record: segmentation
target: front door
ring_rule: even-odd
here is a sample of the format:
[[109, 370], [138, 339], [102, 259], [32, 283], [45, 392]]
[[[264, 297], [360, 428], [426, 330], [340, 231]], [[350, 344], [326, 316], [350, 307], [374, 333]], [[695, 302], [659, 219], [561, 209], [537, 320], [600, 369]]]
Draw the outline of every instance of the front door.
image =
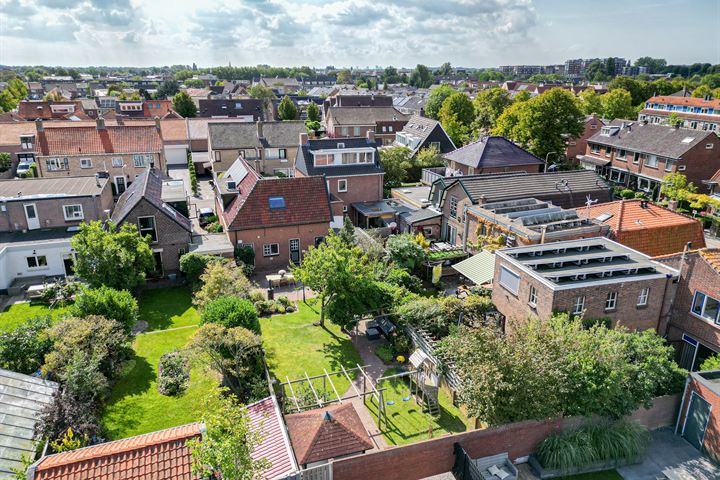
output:
[[40, 221], [37, 214], [36, 205], [34, 204], [25, 204], [24, 206], [27, 223], [27, 229], [31, 230], [40, 228]]
[[691, 396], [691, 399], [682, 435], [686, 440], [696, 448], [701, 451], [703, 450], [702, 446], [711, 408], [710, 404], [700, 396], [693, 392]]
[[162, 251], [153, 251], [154, 265], [154, 270], [148, 274], [152, 278], [159, 278], [163, 277], [164, 272], [163, 268], [162, 255]]
[[300, 248], [300, 239], [290, 239], [289, 242], [290, 260], [292, 264], [297, 265], [299, 264], [301, 259]]

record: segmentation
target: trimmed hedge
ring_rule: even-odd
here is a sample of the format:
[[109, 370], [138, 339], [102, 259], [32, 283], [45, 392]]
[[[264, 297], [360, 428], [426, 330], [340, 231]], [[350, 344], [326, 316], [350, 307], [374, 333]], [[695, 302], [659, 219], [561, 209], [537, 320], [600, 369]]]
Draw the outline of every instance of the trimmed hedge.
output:
[[232, 296], [222, 296], [208, 303], [204, 308], [201, 314], [201, 324], [214, 323], [222, 325], [228, 328], [243, 327], [255, 333], [260, 334], [260, 325], [257, 311], [253, 303], [248, 300]]
[[189, 365], [186, 357], [181, 353], [177, 351], [173, 351], [163, 355], [160, 359], [158, 369], [158, 373], [157, 388], [160, 394], [168, 396], [176, 396], [182, 393], [187, 389], [189, 382]]

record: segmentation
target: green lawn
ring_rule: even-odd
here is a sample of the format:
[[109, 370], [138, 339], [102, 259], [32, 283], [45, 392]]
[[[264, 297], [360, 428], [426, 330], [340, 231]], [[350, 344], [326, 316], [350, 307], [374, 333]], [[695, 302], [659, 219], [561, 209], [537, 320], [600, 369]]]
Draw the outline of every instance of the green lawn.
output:
[[12, 330], [29, 319], [37, 316], [50, 315], [56, 319], [68, 313], [70, 306], [61, 307], [57, 307], [52, 310], [46, 304], [38, 302], [25, 303], [18, 303], [8, 306], [0, 315], [0, 332]]
[[[288, 376], [291, 380], [303, 377], [306, 373], [311, 376], [324, 374], [323, 368], [327, 369], [328, 373], [341, 370], [340, 366], [353, 368], [361, 361], [360, 356], [347, 336], [341, 332], [339, 327], [327, 321], [325, 328], [312, 325], [320, 318], [316, 307], [300, 302], [298, 311], [291, 314], [261, 318], [261, 329], [268, 367], [273, 375], [283, 383]], [[332, 380], [341, 396], [350, 386], [347, 378], [336, 376]], [[313, 383], [316, 389], [323, 389], [323, 379], [317, 379]], [[329, 383], [326, 387], [328, 396], [335, 396]]]
[[[432, 427], [432, 436], [437, 437], [450, 433], [454, 433], [466, 431], [470, 422], [441, 390], [439, 396], [441, 411], [439, 418], [435, 418], [422, 412], [421, 408], [410, 394], [408, 379], [404, 378], [399, 378], [382, 382], [380, 386], [386, 388], [383, 394], [385, 402], [392, 401], [393, 405], [386, 405], [386, 411], [388, 422], [388, 427], [383, 423], [382, 433], [389, 445], [402, 445], [424, 440], [429, 438], [429, 428]], [[377, 401], [369, 396], [366, 405], [377, 424]], [[395, 373], [395, 369], [388, 369], [384, 375], [390, 375]], [[410, 395], [409, 401], [402, 400]]]
[[145, 290], [139, 298], [139, 318], [148, 322], [148, 331], [159, 330], [199, 324], [200, 320], [199, 314], [192, 304], [191, 292], [185, 287], [166, 288]]
[[609, 470], [605, 471], [592, 473], [583, 474], [558, 478], [558, 480], [623, 480], [623, 477], [615, 470]]

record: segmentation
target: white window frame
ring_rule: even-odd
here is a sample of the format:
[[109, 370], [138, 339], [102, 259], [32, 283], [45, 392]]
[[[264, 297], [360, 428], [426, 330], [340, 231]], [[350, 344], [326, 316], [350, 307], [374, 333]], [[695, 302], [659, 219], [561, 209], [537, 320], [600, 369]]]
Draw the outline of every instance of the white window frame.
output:
[[617, 307], [618, 292], [616, 291], [610, 291], [612, 292], [608, 292], [606, 299], [605, 306], [605, 311], [611, 311], [616, 309]]
[[531, 285], [530, 288], [529, 295], [528, 304], [533, 307], [537, 306], [537, 298], [538, 300], [537, 290], [535, 286]]
[[[519, 274], [504, 265], [500, 265], [500, 272], [498, 282], [504, 289], [516, 296], [518, 295], [520, 285], [521, 277]], [[508, 283], [505, 279], [512, 278], [514, 282], [513, 284]]]
[[[279, 244], [277, 243], [270, 243], [268, 244], [263, 244], [263, 257], [266, 257], [277, 256], [280, 254], [279, 249]], [[275, 251], [273, 254], [273, 246]]]
[[458, 197], [454, 196], [450, 196], [449, 202], [450, 210], [450, 216], [453, 217], [457, 217]]
[[46, 164], [48, 171], [65, 171], [69, 170], [69, 161], [67, 157], [55, 157], [46, 159]]
[[[83, 208], [81, 204], [71, 204], [69, 205], [63, 205], [63, 214], [66, 221], [75, 221], [84, 219], [84, 215]], [[75, 209], [79, 209], [79, 215], [75, 213], [68, 215], [68, 211], [69, 207], [73, 209], [73, 213], [78, 211]]]
[[[337, 184], [337, 190], [339, 193], [343, 193], [348, 191], [347, 186], [348, 188], [347, 179], [338, 179]], [[341, 185], [345, 185], [342, 188]]]
[[[696, 291], [693, 298], [690, 311], [692, 315], [707, 321], [712, 322], [716, 324], [720, 324], [720, 308], [715, 319], [712, 319], [705, 316], [705, 311], [707, 304], [707, 299], [710, 298], [716, 302], [720, 302], [720, 300], [710, 296], [700, 291]], [[702, 302], [700, 310], [700, 313], [696, 313], [694, 310], [699, 296], [702, 296]]]
[[585, 297], [584, 295], [582, 296], [578, 296], [575, 300], [571, 314], [574, 315], [582, 315], [585, 309]]
[[145, 156], [140, 154], [135, 154], [137, 155], [133, 155], [133, 159], [134, 165], [137, 168], [141, 168], [147, 166]]
[[[149, 228], [142, 228], [140, 223], [141, 219], [152, 218], [153, 226], [152, 231], [153, 229], [155, 239], [151, 243], [159, 243], [159, 238], [157, 230], [157, 226], [155, 216], [151, 215], [146, 216], [137, 216], [137, 226], [139, 235], [144, 238], [148, 234], [143, 232], [149, 231]], [[151, 239], [153, 237], [151, 234]]]
[[[26, 265], [29, 270], [33, 270], [48, 269], [47, 255], [31, 255], [26, 257]], [[29, 261], [31, 258], [35, 262], [35, 266], [31, 266]], [[45, 264], [41, 265], [40, 259], [44, 259], [44, 263]]]
[[647, 287], [642, 289], [641, 290], [638, 296], [637, 305], [639, 307], [646, 306], [648, 305], [650, 289], [651, 288]]
[[122, 157], [114, 157], [111, 159], [111, 163], [112, 167], [118, 168], [122, 168], [124, 166], [124, 162]]
[[92, 160], [89, 158], [81, 158], [80, 161], [80, 167], [84, 169], [91, 168], [92, 168]]
[[[649, 154], [645, 156], [644, 162], [644, 166], [646, 166], [652, 168], [658, 168], [659, 162], [657, 155]], [[654, 162], [649, 161], [653, 158]]]

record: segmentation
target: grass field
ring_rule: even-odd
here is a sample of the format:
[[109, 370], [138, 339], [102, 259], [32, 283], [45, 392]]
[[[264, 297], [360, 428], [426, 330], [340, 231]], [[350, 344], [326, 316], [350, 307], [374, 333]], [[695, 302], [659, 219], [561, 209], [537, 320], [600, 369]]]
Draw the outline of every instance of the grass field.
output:
[[52, 310], [46, 304], [38, 302], [26, 302], [24, 303], [18, 303], [8, 306], [0, 315], [0, 332], [9, 331], [15, 328], [31, 318], [46, 315], [51, 315], [53, 319], [57, 319], [68, 313], [70, 306], [61, 307], [57, 307]]
[[[432, 436], [437, 437], [450, 433], [454, 433], [466, 431], [470, 422], [441, 390], [439, 397], [441, 412], [439, 417], [435, 418], [422, 412], [421, 408], [410, 394], [408, 379], [399, 378], [382, 382], [380, 386], [387, 388], [384, 392], [384, 400], [394, 402], [391, 406], [386, 404], [386, 412], [388, 420], [388, 428], [383, 424], [382, 432], [389, 445], [402, 445], [424, 440], [429, 438], [429, 431], [432, 427]], [[368, 409], [377, 423], [378, 419], [377, 402], [373, 399], [367, 402]], [[395, 374], [395, 369], [388, 369], [384, 374], [385, 376]], [[407, 396], [411, 396], [409, 400], [403, 401]]]
[[[322, 328], [312, 324], [320, 319], [317, 308], [300, 302], [298, 311], [294, 313], [263, 318], [260, 320], [264, 347], [266, 351], [266, 359], [270, 372], [282, 382], [289, 376], [290, 380], [303, 377], [306, 372], [309, 376], [322, 375], [324, 367], [328, 372], [341, 371], [340, 366], [355, 367], [361, 360], [357, 351], [347, 336], [341, 332], [339, 327], [329, 322]], [[333, 382], [341, 396], [350, 386], [347, 378], [333, 377]], [[321, 378], [313, 382], [316, 389], [322, 388], [323, 383]], [[335, 395], [327, 384], [328, 395]]]
[[159, 330], [199, 324], [200, 320], [199, 314], [192, 304], [192, 297], [190, 291], [184, 287], [173, 287], [147, 290], [142, 293], [139, 300], [139, 319], [148, 322], [148, 331]]

